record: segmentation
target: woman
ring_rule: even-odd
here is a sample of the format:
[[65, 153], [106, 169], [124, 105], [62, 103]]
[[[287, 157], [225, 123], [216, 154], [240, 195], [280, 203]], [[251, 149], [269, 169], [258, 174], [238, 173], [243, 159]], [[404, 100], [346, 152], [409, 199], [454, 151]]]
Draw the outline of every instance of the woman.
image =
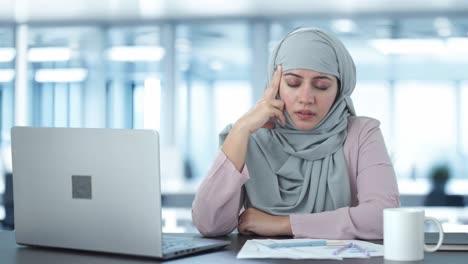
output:
[[[310, 28], [301, 28], [293, 31], [283, 38], [271, 55], [269, 65], [269, 75], [272, 79], [261, 100], [248, 112], [221, 133], [222, 147], [207, 177], [201, 185], [194, 200], [192, 211], [193, 222], [204, 236], [217, 236], [231, 233], [236, 227], [241, 234], [254, 234], [267, 236], [290, 235], [297, 237], [340, 239], [383, 239], [383, 208], [399, 207], [399, 195], [393, 167], [389, 158], [377, 120], [365, 117], [356, 117], [350, 96], [355, 86], [356, 76], [354, 62], [343, 44], [337, 39], [321, 30]], [[239, 215], [243, 206], [244, 211]]]

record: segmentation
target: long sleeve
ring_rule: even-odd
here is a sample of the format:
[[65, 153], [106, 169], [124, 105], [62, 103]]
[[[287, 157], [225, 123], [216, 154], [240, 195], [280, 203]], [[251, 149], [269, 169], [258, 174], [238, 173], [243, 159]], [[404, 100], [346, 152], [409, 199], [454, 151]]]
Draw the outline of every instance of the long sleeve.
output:
[[352, 197], [352, 205], [332, 211], [312, 214], [298, 214], [290, 215], [291, 228], [295, 237], [325, 238], [334, 239], [383, 239], [383, 208], [399, 207], [399, 194], [393, 167], [388, 155], [378, 121], [370, 118], [355, 118], [353, 128], [348, 130], [348, 145], [345, 144], [345, 156], [347, 156], [348, 170], [350, 177], [350, 181]]
[[225, 235], [231, 232], [237, 227], [239, 212], [241, 208], [243, 196], [242, 186], [249, 178], [247, 167], [245, 166], [241, 173], [237, 171], [232, 162], [228, 159], [221, 149], [207, 176], [199, 187], [192, 205], [192, 221], [202, 235], [210, 237]]

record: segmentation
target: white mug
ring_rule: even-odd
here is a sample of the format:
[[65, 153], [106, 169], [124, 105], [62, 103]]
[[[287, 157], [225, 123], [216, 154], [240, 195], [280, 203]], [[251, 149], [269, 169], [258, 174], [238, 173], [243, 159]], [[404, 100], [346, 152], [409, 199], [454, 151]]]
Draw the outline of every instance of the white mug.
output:
[[[442, 227], [439, 221], [432, 217], [425, 217], [425, 213], [423, 209], [402, 208], [388, 208], [384, 210], [384, 258], [389, 260], [402, 261], [416, 261], [424, 259], [424, 251], [429, 252], [433, 252], [439, 249], [442, 244], [444, 235]], [[437, 245], [430, 247], [424, 243], [424, 223], [427, 221], [431, 221], [438, 227], [439, 235], [439, 239]]]

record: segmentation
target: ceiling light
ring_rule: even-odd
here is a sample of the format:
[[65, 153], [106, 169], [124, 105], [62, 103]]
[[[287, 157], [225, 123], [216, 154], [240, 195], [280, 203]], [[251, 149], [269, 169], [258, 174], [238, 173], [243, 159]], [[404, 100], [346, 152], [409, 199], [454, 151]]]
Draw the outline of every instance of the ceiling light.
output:
[[340, 32], [347, 33], [354, 32], [356, 28], [356, 25], [354, 21], [349, 19], [338, 19], [332, 21], [332, 26], [335, 31]]
[[62, 83], [81, 82], [85, 80], [87, 76], [87, 70], [83, 68], [66, 68], [62, 69], [40, 69], [36, 71], [35, 76], [35, 81], [41, 83]]
[[72, 51], [70, 48], [60, 47], [46, 47], [42, 48], [30, 48], [28, 52], [28, 60], [32, 62], [42, 62], [63, 61], [69, 61], [72, 57]]
[[456, 55], [468, 53], [468, 38], [449, 38], [445, 40], [439, 39], [385, 39], [371, 40], [369, 44], [379, 51], [386, 55], [392, 54], [405, 55]]
[[12, 69], [0, 69], [0, 83], [7, 83], [13, 81], [15, 75], [15, 71]]
[[114, 61], [160, 61], [164, 57], [165, 49], [159, 46], [114, 46], [107, 51], [108, 59]]
[[0, 48], [0, 62], [9, 62], [13, 60], [15, 58], [16, 54], [16, 50], [13, 48]]
[[402, 55], [409, 54], [415, 55], [416, 54], [441, 54], [447, 52], [446, 48], [443, 41], [438, 39], [379, 39], [375, 40], [371, 40], [369, 44], [379, 51], [386, 55], [393, 54], [398, 54]]

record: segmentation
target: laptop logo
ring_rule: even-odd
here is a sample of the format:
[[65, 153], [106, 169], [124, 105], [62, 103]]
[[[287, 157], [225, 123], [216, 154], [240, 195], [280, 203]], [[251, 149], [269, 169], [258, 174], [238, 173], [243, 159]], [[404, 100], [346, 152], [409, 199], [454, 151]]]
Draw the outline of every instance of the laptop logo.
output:
[[75, 199], [92, 199], [92, 193], [91, 176], [85, 175], [72, 175], [72, 198]]

